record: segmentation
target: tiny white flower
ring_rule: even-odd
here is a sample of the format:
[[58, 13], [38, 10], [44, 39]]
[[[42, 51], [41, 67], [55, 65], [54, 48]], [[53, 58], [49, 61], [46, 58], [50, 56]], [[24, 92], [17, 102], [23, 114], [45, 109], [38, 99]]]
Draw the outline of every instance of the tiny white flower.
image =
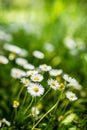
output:
[[63, 71], [61, 69], [57, 70], [59, 69], [53, 69], [49, 71], [49, 74], [52, 76], [56, 76], [61, 75]]
[[35, 96], [39, 96], [43, 95], [44, 91], [44, 89], [42, 85], [35, 83], [31, 83], [28, 88], [27, 88], [29, 93], [31, 94], [29, 95]]
[[63, 79], [70, 83], [71, 82], [73, 82], [74, 78], [70, 77], [68, 74], [64, 74], [63, 77]]
[[37, 117], [38, 116], [40, 112], [38, 108], [39, 107], [32, 107], [31, 112], [33, 117]]
[[21, 83], [25, 84], [23, 85], [27, 87], [28, 85], [29, 87], [30, 81], [30, 80], [26, 78], [21, 78]]
[[20, 54], [22, 52], [21, 48], [15, 45], [12, 45], [7, 43], [5, 44], [4, 45], [4, 49], [9, 51], [12, 52], [17, 53], [15, 54]]
[[3, 124], [4, 123], [8, 126], [10, 126], [12, 124], [4, 118], [2, 120]]
[[28, 61], [26, 59], [22, 58], [16, 58], [15, 62], [17, 62], [15, 63], [19, 65], [22, 66], [28, 63]]
[[26, 72], [27, 77], [28, 76], [31, 76], [38, 73], [38, 71], [36, 70], [30, 70]]
[[52, 79], [48, 79], [48, 85], [55, 90], [57, 90], [59, 87], [59, 82], [58, 84], [57, 80]]
[[31, 76], [31, 80], [34, 82], [41, 82], [43, 80], [43, 76], [40, 74], [36, 74]]
[[43, 64], [38, 67], [43, 71], [49, 71], [53, 68], [52, 67], [45, 64]]
[[75, 94], [76, 93], [74, 93], [70, 91], [68, 91], [67, 93], [66, 91], [66, 96], [70, 101], [74, 101], [78, 99], [77, 98]]
[[83, 89], [82, 88], [82, 87], [78, 82], [77, 80], [73, 78], [66, 74], [64, 74], [63, 76], [63, 80], [64, 79], [68, 82], [67, 86], [71, 86], [76, 89], [79, 90]]
[[22, 66], [26, 69], [33, 70], [35, 68], [34, 65], [28, 63]]
[[43, 59], [44, 58], [44, 54], [40, 51], [37, 50], [33, 51], [33, 56], [39, 59]]
[[11, 71], [11, 76], [14, 78], [20, 78], [26, 75], [26, 74], [23, 70], [16, 68], [12, 68]]
[[9, 63], [8, 62], [8, 59], [4, 56], [0, 55], [0, 63], [5, 64]]

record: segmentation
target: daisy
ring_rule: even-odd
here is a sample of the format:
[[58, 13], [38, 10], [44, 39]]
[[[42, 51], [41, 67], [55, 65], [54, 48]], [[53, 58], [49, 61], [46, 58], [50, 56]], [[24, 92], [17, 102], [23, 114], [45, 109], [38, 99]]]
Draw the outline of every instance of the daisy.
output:
[[49, 86], [55, 90], [59, 88], [59, 82], [58, 84], [57, 80], [52, 79], [48, 79], [48, 85], [51, 85]]
[[31, 94], [29, 95], [35, 96], [39, 96], [43, 95], [44, 91], [44, 89], [42, 85], [35, 83], [31, 83], [28, 88], [27, 88], [29, 93]]
[[45, 64], [43, 64], [38, 67], [43, 71], [49, 71], [53, 68], [52, 67]]
[[8, 59], [5, 57], [1, 55], [0, 56], [0, 63], [5, 64], [9, 63], [8, 62]]
[[38, 71], [36, 70], [30, 70], [26, 72], [27, 77], [28, 76], [31, 76], [38, 73]]
[[22, 66], [28, 63], [28, 61], [26, 59], [22, 58], [16, 58], [15, 62], [17, 62], [15, 63], [19, 65]]
[[61, 75], [63, 71], [60, 69], [61, 70], [55, 69], [53, 69], [49, 71], [49, 74], [52, 76], [56, 76]]
[[21, 48], [15, 45], [12, 45], [7, 43], [5, 44], [4, 45], [4, 49], [9, 51], [12, 52], [17, 53], [15, 54], [20, 54], [22, 52]]
[[36, 74], [31, 76], [31, 80], [34, 82], [41, 82], [43, 80], [43, 76], [40, 74]]
[[37, 117], [38, 116], [40, 112], [38, 108], [39, 107], [32, 107], [31, 112], [33, 117]]
[[39, 59], [43, 59], [44, 58], [44, 54], [40, 51], [37, 50], [33, 51], [33, 56]]
[[77, 98], [75, 94], [76, 93], [74, 93], [70, 91], [69, 90], [66, 94], [66, 96], [70, 101], [74, 101], [78, 99]]
[[79, 90], [83, 89], [82, 88], [82, 87], [78, 82], [77, 80], [73, 78], [66, 74], [64, 74], [63, 76], [63, 80], [64, 79], [68, 82], [67, 86], [71, 86], [76, 89]]
[[32, 69], [36, 68], [31, 64], [27, 63], [28, 64], [24, 64], [23, 67], [26, 69], [34, 70]]
[[18, 79], [26, 75], [26, 74], [23, 70], [16, 68], [12, 68], [11, 71], [11, 76], [14, 78], [18, 78]]
[[23, 85], [27, 87], [27, 85], [28, 87], [30, 83], [29, 79], [23, 78], [21, 78], [21, 83], [25, 84]]

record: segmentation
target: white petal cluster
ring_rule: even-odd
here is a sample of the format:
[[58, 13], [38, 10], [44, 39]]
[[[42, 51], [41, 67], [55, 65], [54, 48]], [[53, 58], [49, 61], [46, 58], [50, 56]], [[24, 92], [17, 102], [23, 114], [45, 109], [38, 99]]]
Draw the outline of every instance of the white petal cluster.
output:
[[43, 64], [39, 66], [40, 70], [45, 71], [46, 72], [51, 70], [52, 68], [52, 67], [45, 64]]
[[37, 117], [38, 116], [40, 112], [38, 108], [39, 107], [32, 107], [31, 112], [33, 117]]
[[36, 96], [40, 96], [44, 94], [44, 89], [42, 85], [35, 83], [31, 83], [28, 88], [27, 88], [29, 93], [31, 94], [29, 95]]
[[22, 66], [28, 63], [28, 61], [26, 59], [22, 58], [16, 58], [15, 62], [17, 62], [15, 63], [19, 65]]
[[72, 86], [74, 88], [79, 90], [83, 88], [82, 87], [78, 82], [77, 80], [73, 78], [66, 74], [64, 74], [63, 77], [68, 83], [67, 86]]
[[52, 76], [56, 76], [61, 75], [63, 71], [61, 69], [57, 70], [59, 69], [53, 69], [49, 71], [49, 74]]
[[23, 85], [27, 87], [28, 85], [29, 87], [30, 81], [30, 80], [26, 78], [21, 78], [21, 83], [25, 84]]
[[33, 70], [35, 68], [34, 65], [33, 65], [29, 63], [25, 64], [22, 66], [26, 69]]
[[8, 62], [8, 59], [4, 56], [0, 55], [0, 63], [5, 64], [9, 63]]
[[66, 96], [70, 101], [74, 101], [78, 99], [77, 98], [75, 94], [76, 93], [74, 93], [70, 91], [68, 91], [67, 93], [66, 91]]
[[33, 51], [33, 56], [39, 59], [43, 59], [44, 58], [44, 54], [40, 51], [37, 50]]
[[5, 44], [4, 45], [4, 49], [8, 51], [12, 52], [19, 55], [20, 56], [26, 56], [27, 55], [27, 51], [26, 50], [19, 47], [15, 45], [12, 45], [7, 43]]
[[26, 72], [26, 76], [31, 76], [37, 74], [39, 72], [36, 70], [30, 70]]
[[31, 76], [31, 80], [34, 82], [41, 82], [43, 79], [43, 75], [39, 74], [36, 74]]
[[14, 78], [18, 78], [19, 79], [26, 75], [26, 74], [23, 70], [16, 68], [12, 68], [11, 71], [11, 76]]
[[12, 125], [11, 124], [9, 121], [4, 118], [1, 120], [0, 121], [0, 127], [2, 127], [2, 123], [6, 124], [8, 126]]
[[57, 80], [52, 79], [48, 79], [48, 85], [55, 90], [57, 90], [59, 87], [59, 82], [58, 84]]

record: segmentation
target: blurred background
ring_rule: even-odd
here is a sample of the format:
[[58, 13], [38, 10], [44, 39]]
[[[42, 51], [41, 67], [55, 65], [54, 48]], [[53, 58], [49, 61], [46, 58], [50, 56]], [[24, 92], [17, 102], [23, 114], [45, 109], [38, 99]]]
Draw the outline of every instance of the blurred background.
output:
[[[40, 63], [44, 63], [49, 64], [53, 66], [53, 68], [63, 69], [65, 73], [67, 73], [76, 78], [83, 87], [83, 92], [87, 92], [87, 1], [85, 0], [72, 0], [74, 1], [66, 0], [13, 0], [0, 0], [0, 54], [8, 55], [4, 52], [3, 47], [4, 44], [7, 43], [14, 45], [16, 45], [22, 48], [27, 50], [28, 54], [27, 59], [29, 58], [31, 64], [33, 60], [32, 53], [32, 51], [37, 50], [42, 51], [45, 55], [45, 59], [39, 63], [36, 64], [39, 65]], [[7, 86], [11, 85], [11, 82], [9, 82], [11, 77], [7, 75], [9, 75], [10, 71], [9, 71], [12, 66], [2, 67], [4, 66], [0, 65], [1, 69], [0, 70], [0, 80], [1, 78], [0, 85], [1, 85], [0, 92], [1, 97], [3, 97], [6, 101], [10, 98], [6, 98], [12, 91], [13, 90], [9, 90], [8, 95], [6, 95], [7, 92], [2, 88], [7, 88]], [[4, 105], [8, 105], [6, 104], [2, 105], [0, 106], [4, 106], [4, 109], [8, 109]], [[87, 93], [85, 93], [86, 97]], [[13, 65], [14, 67], [14, 62]]]

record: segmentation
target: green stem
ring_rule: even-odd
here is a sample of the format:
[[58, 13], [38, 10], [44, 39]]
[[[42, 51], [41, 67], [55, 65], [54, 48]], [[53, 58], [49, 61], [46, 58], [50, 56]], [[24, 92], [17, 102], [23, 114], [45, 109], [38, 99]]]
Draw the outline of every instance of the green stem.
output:
[[18, 94], [17, 100], [18, 99], [19, 99], [20, 96], [24, 88], [24, 87], [23, 85]]
[[52, 88], [49, 88], [44, 95], [40, 98], [39, 102], [46, 96], [51, 89]]
[[22, 105], [23, 106], [25, 102], [27, 95], [27, 90], [24, 97], [24, 99]]
[[32, 128], [31, 130], [34, 130], [35, 128], [43, 119], [45, 117], [56, 107], [58, 106], [60, 99], [61, 98], [59, 98], [54, 106], [49, 109], [41, 118]]
[[25, 110], [24, 113], [25, 114], [31, 106], [34, 100], [34, 97], [33, 97], [30, 104], [29, 105]]

